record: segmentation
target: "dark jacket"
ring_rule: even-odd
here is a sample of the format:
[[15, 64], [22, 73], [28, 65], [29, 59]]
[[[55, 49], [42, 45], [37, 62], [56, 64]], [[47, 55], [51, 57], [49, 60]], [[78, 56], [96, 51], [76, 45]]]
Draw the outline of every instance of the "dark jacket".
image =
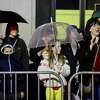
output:
[[[80, 56], [81, 60], [80, 67], [80, 71], [92, 71], [93, 66], [95, 57], [97, 51], [97, 47], [94, 45], [91, 52], [90, 47], [90, 45], [91, 37], [87, 37], [86, 39], [85, 37], [85, 40], [82, 51]], [[99, 45], [100, 41], [100, 39], [98, 43]]]
[[68, 43], [64, 45], [62, 45], [62, 53], [65, 55], [69, 62], [69, 64], [71, 68], [71, 75], [70, 76], [74, 74], [75, 73], [76, 73], [77, 60], [78, 61], [80, 62], [80, 53], [83, 45], [83, 41], [81, 42], [80, 42], [76, 45], [78, 46], [77, 51], [75, 56], [72, 51], [71, 45], [72, 44]]
[[[22, 39], [18, 38], [16, 38], [18, 39], [9, 37], [5, 40], [4, 41], [4, 42], [2, 46], [6, 44], [11, 44], [13, 47], [14, 42], [15, 44], [16, 39], [17, 41], [13, 49], [14, 50], [13, 54], [10, 55], [10, 59], [11, 67], [12, 65], [11, 71], [18, 71], [27, 70], [27, 69], [29, 65], [29, 60], [27, 48], [25, 43]], [[8, 56], [3, 54], [0, 52], [0, 71], [9, 71], [9, 69]]]
[[[91, 36], [89, 36], [85, 38], [85, 40], [82, 51], [80, 55], [81, 60], [80, 58], [80, 64], [79, 71], [93, 71], [93, 66], [96, 54], [97, 50], [97, 46], [95, 44], [93, 47], [91, 52], [90, 47]], [[91, 78], [91, 75], [83, 75], [83, 81], [84, 85], [88, 85]], [[100, 43], [100, 39], [98, 43], [99, 45]], [[100, 49], [99, 52], [100, 54]], [[99, 58], [99, 60], [100, 60], [100, 59]], [[96, 77], [97, 77], [97, 76], [96, 75]]]
[[31, 70], [33, 70], [37, 71], [37, 69], [39, 65], [41, 60], [42, 60], [42, 56], [38, 56], [37, 53], [45, 47], [39, 47], [37, 48], [30, 48], [30, 52], [29, 50], [30, 56], [30, 60], [32, 61]]
[[[13, 49], [14, 53], [9, 56], [4, 54], [0, 52], [0, 71], [9, 71], [7, 72], [12, 71], [24, 71], [28, 69], [29, 64], [29, 60], [27, 48], [25, 42], [21, 39], [19, 37], [15, 38], [14, 38], [9, 37], [5, 38], [1, 47], [2, 49], [2, 46], [6, 45], [4, 44], [9, 44], [13, 46], [14, 44], [15, 43], [15, 45]], [[18, 84], [21, 84], [17, 87], [18, 91], [23, 91], [25, 88], [24, 84], [25, 82], [25, 77], [22, 75], [18, 75], [17, 80]], [[13, 91], [15, 86], [14, 85], [15, 80], [14, 79], [14, 74], [11, 78], [10, 75], [6, 75], [6, 86], [8, 90], [6, 91], [9, 92], [10, 85], [11, 79], [13, 83], [13, 89], [12, 89]], [[3, 78], [1, 74], [0, 86], [2, 87], [3, 85]], [[1, 92], [2, 90], [2, 89], [0, 90]], [[10, 66], [9, 64], [10, 62]], [[15, 42], [16, 41], [16, 44]]]
[[[70, 76], [65, 79], [69, 81], [70, 77], [74, 74], [76, 73], [76, 66], [80, 64], [80, 53], [83, 47], [83, 41], [80, 42], [78, 42], [77, 47], [76, 55], [74, 55], [72, 51], [71, 44], [69, 43], [65, 43], [67, 44], [62, 45], [62, 52], [66, 57], [68, 60], [70, 67], [71, 72]], [[72, 93], [76, 94], [78, 89], [78, 84], [76, 84], [77, 80], [74, 78], [72, 81], [71, 88], [72, 86], [71, 91]], [[78, 60], [79, 64], [77, 62]]]

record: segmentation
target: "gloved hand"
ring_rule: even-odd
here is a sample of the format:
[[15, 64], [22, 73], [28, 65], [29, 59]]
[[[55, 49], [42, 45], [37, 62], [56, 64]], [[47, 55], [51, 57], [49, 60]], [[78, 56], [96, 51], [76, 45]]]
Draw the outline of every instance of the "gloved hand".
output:
[[22, 91], [18, 93], [18, 98], [23, 99], [25, 97], [25, 93]]

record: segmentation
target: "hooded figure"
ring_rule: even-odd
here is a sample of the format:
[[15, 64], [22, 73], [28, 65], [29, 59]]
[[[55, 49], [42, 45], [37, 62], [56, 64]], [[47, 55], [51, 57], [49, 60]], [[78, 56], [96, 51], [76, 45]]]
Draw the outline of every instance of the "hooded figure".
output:
[[10, 61], [11, 67], [12, 65], [11, 71], [19, 71], [26, 70], [28, 67], [28, 63], [29, 65], [28, 61], [29, 57], [28, 59], [28, 54], [27, 47], [24, 41], [25, 40], [23, 40], [20, 38], [19, 37], [18, 31], [19, 33], [18, 24], [16, 23], [9, 23], [7, 24], [6, 33], [6, 37], [4, 38], [2, 46], [1, 45], [1, 52], [3, 52], [2, 50], [5, 50], [6, 48], [5, 44], [6, 45], [11, 45], [13, 50], [11, 51], [13, 51], [11, 55], [7, 54], [9, 55], [7, 55], [3, 53], [1, 53], [0, 66], [0, 71], [9, 71], [9, 68], [8, 57], [10, 57]]
[[[27, 69], [29, 65], [29, 60], [27, 47], [23, 39], [19, 38], [19, 36], [18, 31], [19, 33], [18, 24], [16, 23], [8, 23], [7, 26], [6, 31], [6, 35], [0, 48], [0, 71], [4, 71], [2, 72], [9, 71], [7, 72], [16, 71], [23, 71], [27, 70]], [[15, 87], [14, 79], [11, 79], [15, 76], [11, 75], [9, 75], [7, 76], [6, 74], [6, 78], [7, 84], [6, 83], [7, 90], [5, 91], [9, 94], [13, 94], [15, 91], [14, 87]], [[25, 91], [22, 89], [25, 89], [23, 85], [19, 85], [18, 88], [17, 92], [18, 90], [18, 92], [23, 91]], [[22, 75], [17, 75], [18, 80], [25, 80], [20, 76]], [[2, 93], [3, 87], [3, 83], [1, 80], [0, 83], [2, 87], [0, 90]], [[8, 94], [7, 100], [8, 100], [9, 96]], [[20, 83], [19, 81], [18, 84]], [[7, 81], [8, 80], [10, 81]]]

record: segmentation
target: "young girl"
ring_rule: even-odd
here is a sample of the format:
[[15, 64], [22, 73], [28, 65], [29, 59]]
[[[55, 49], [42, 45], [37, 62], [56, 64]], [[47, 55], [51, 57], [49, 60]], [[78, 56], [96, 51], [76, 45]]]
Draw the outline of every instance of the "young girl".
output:
[[[61, 49], [60, 44], [60, 42], [56, 42], [56, 44], [50, 48], [46, 48], [41, 51], [41, 53], [43, 57], [43, 59], [40, 63], [39, 68], [38, 66], [38, 71], [49, 71], [56, 72], [62, 79], [65, 87], [67, 84], [67, 83], [65, 79], [65, 77], [67, 77], [70, 73], [70, 68], [66, 61], [64, 56], [60, 54]], [[46, 100], [61, 100], [61, 85], [58, 79], [55, 75], [50, 74], [49, 76], [49, 74], [45, 74], [44, 76], [44, 74], [40, 74], [39, 76], [40, 80], [42, 80], [44, 83], [45, 88], [46, 86]]]

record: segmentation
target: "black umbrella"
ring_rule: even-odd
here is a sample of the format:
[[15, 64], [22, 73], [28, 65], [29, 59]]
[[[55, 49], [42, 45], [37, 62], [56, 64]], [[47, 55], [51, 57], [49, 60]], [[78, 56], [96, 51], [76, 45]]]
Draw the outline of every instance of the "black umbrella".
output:
[[19, 22], [23, 23], [27, 23], [27, 21], [21, 16], [17, 13], [12, 11], [6, 11], [0, 10], [0, 23], [5, 23], [18, 22], [19, 24]]

